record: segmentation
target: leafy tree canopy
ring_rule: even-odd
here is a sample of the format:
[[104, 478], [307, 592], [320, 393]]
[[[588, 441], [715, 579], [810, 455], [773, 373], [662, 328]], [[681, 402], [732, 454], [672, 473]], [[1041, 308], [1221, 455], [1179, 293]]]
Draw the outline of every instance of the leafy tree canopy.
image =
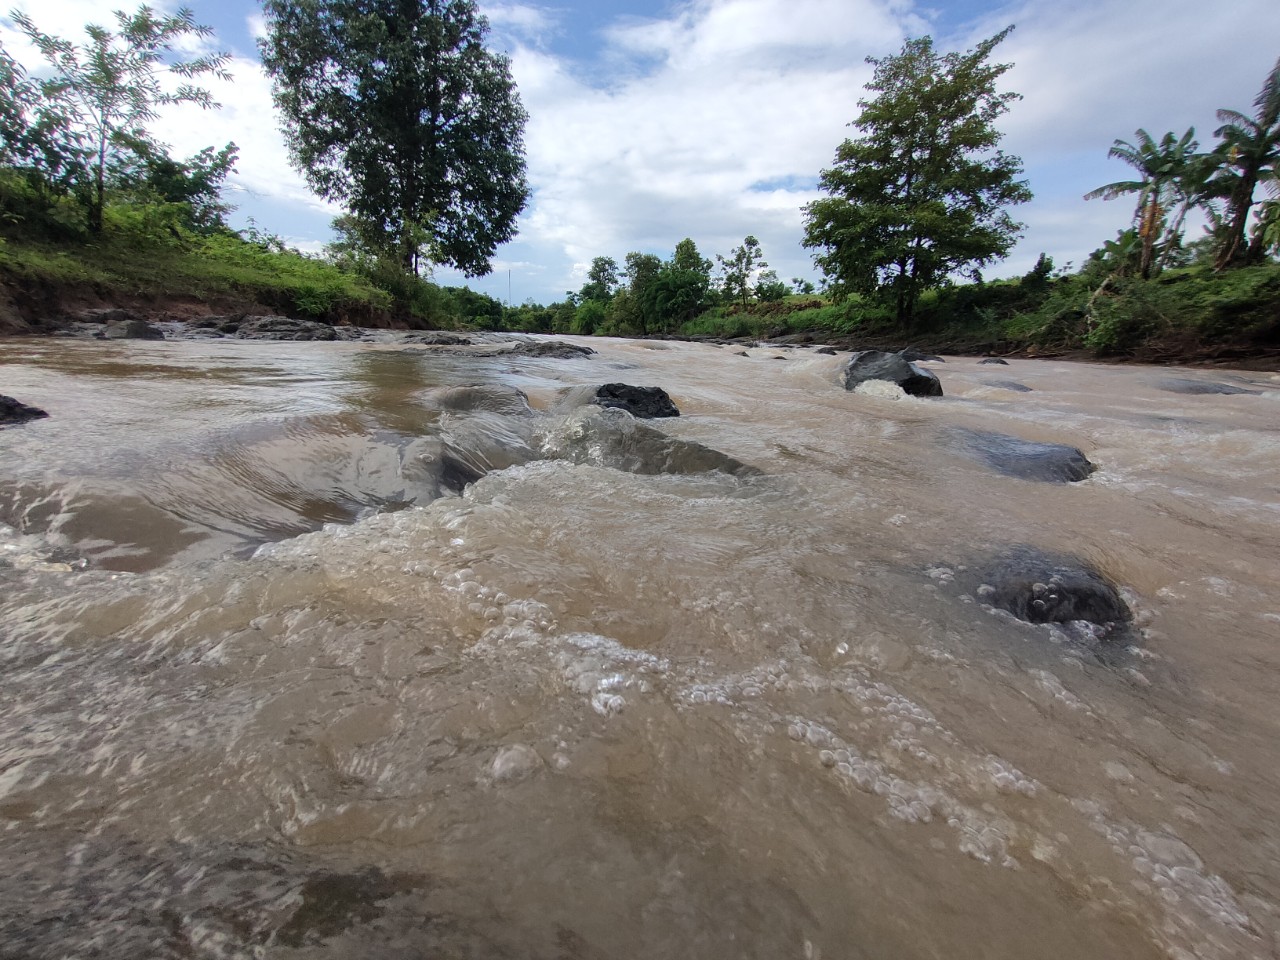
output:
[[5, 56], [0, 75], [7, 74], [17, 94], [28, 98], [24, 116], [9, 106], [0, 107], [6, 125], [14, 124], [16, 115], [27, 127], [21, 147], [28, 156], [55, 177], [61, 174], [88, 195], [90, 231], [101, 233], [105, 190], [111, 167], [125, 163], [142, 149], [158, 150], [145, 128], [162, 105], [188, 102], [207, 109], [217, 106], [208, 90], [187, 81], [168, 91], [162, 83], [162, 74], [169, 72], [188, 81], [206, 73], [228, 81], [228, 53], [213, 53], [187, 60], [172, 57], [174, 48], [212, 35], [212, 28], [195, 23], [193, 11], [185, 7], [172, 16], [161, 16], [144, 4], [134, 14], [116, 11], [117, 31], [94, 25], [87, 26], [88, 42], [82, 46], [41, 31], [28, 16], [16, 10], [9, 15], [53, 69], [52, 76], [35, 82], [28, 81]]
[[405, 269], [417, 271], [422, 254], [433, 262], [453, 265], [469, 276], [487, 275], [495, 249], [516, 235], [516, 219], [528, 200], [522, 133], [527, 118], [505, 58], [483, 47], [488, 24], [472, 0], [264, 0], [268, 31], [261, 43], [263, 62], [274, 81], [275, 99], [282, 112], [292, 160], [318, 195], [344, 203], [352, 215], [390, 238]]
[[868, 60], [876, 69], [867, 89], [878, 95], [858, 102], [862, 112], [853, 124], [863, 135], [839, 145], [833, 167], [821, 173], [820, 186], [829, 195], [806, 206], [805, 246], [819, 251], [814, 258], [838, 294], [857, 293], [893, 301], [900, 326], [910, 325], [920, 292], [944, 284], [953, 273], [976, 278], [981, 268], [1007, 255], [1022, 230], [1005, 208], [1031, 199], [1019, 159], [997, 149], [1001, 136], [994, 125], [1019, 95], [996, 90], [996, 82], [1012, 65], [987, 63], [992, 50], [1010, 33], [1011, 26], [964, 53], [937, 54], [929, 37], [909, 40], [898, 55]]

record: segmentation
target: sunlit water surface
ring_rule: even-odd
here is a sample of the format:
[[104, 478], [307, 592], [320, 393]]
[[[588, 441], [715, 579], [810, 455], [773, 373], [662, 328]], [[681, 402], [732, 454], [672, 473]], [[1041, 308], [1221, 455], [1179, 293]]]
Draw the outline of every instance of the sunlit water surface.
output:
[[[1280, 380], [1276, 376], [1015, 360], [1001, 368], [958, 357], [935, 365], [947, 395], [938, 401], [840, 389], [837, 358], [802, 350], [590, 340], [598, 355], [575, 360], [504, 358], [384, 344], [0, 342], [0, 390], [52, 413], [0, 436], [0, 957], [1019, 958], [1274, 957], [1280, 930]], [[1123, 587], [1137, 627], [1099, 650], [991, 611], [965, 586], [969, 570], [1018, 543], [1086, 559]], [[1081, 484], [1043, 484], [1001, 476], [957, 449], [958, 427], [1078, 445], [1100, 470]], [[617, 381], [665, 387], [684, 415], [647, 424], [575, 404], [577, 386]], [[1171, 376], [1249, 388], [1237, 395], [1174, 393], [1160, 384]]]

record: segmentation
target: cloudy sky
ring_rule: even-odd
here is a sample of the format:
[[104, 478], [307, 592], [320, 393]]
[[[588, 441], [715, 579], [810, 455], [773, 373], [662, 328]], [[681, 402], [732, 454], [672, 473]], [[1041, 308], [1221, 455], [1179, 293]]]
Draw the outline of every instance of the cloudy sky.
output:
[[[1280, 52], [1280, 4], [1273, 0], [1221, 0], [1212, 11], [1202, 0], [1023, 0], [939, 0], [933, 4], [899, 0], [551, 0], [481, 4], [491, 23], [490, 45], [507, 53], [530, 119], [525, 138], [532, 196], [516, 241], [497, 251], [493, 275], [467, 283], [504, 300], [549, 302], [580, 286], [592, 257], [639, 251], [669, 256], [678, 240], [692, 236], [705, 256], [726, 252], [753, 233], [782, 278], [815, 277], [809, 253], [800, 247], [803, 205], [816, 197], [816, 178], [847, 135], [870, 71], [864, 58], [898, 52], [905, 38], [929, 33], [940, 50], [965, 49], [1011, 23], [1017, 28], [997, 51], [998, 60], [1015, 63], [1004, 85], [1024, 95], [1002, 122], [1005, 150], [1022, 157], [1035, 200], [1015, 211], [1027, 231], [1011, 257], [993, 276], [1025, 272], [1043, 250], [1060, 265], [1079, 262], [1128, 220], [1129, 202], [1082, 201], [1085, 191], [1125, 176], [1125, 167], [1105, 158], [1108, 146], [1143, 126], [1155, 136], [1195, 126], [1203, 146], [1211, 143], [1216, 107], [1246, 111]], [[306, 250], [320, 249], [335, 211], [314, 198], [290, 167], [254, 42], [262, 20], [255, 0], [190, 0], [198, 21], [216, 29], [216, 47], [234, 53], [233, 83], [211, 85], [223, 109], [205, 114], [188, 106], [163, 117], [154, 130], [179, 156], [234, 140], [241, 160], [228, 189], [237, 228], [249, 221]], [[46, 30], [71, 37], [85, 23], [111, 20], [101, 0], [17, 0], [16, 5]], [[0, 16], [0, 43], [33, 68], [38, 61], [7, 19]], [[442, 269], [441, 282], [464, 282]], [[153, 8], [177, 9], [166, 0], [155, 0]]]

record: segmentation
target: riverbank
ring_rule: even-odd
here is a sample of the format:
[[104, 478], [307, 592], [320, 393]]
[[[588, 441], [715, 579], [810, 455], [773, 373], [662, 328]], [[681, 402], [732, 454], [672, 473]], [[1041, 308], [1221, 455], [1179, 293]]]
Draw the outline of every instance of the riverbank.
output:
[[[912, 329], [898, 330], [877, 306], [853, 300], [838, 304], [814, 295], [738, 306], [714, 306], [672, 330], [599, 329], [596, 334], [722, 343], [827, 346], [842, 350], [914, 348], [929, 354], [1055, 358], [1108, 362], [1280, 370], [1280, 264], [1268, 264], [1220, 274], [1199, 267], [1170, 270], [1150, 281], [1097, 277], [1086, 273], [1050, 278], [1039, 275], [930, 292]], [[210, 317], [278, 315], [343, 330], [367, 329], [472, 330], [579, 335], [573, 303], [509, 308], [486, 295], [410, 277], [379, 286], [370, 279], [301, 253], [228, 235], [139, 244], [123, 236], [77, 247], [0, 244], [0, 335], [68, 335], [78, 323], [99, 321], [107, 310], [138, 321], [195, 324], [208, 329]]]

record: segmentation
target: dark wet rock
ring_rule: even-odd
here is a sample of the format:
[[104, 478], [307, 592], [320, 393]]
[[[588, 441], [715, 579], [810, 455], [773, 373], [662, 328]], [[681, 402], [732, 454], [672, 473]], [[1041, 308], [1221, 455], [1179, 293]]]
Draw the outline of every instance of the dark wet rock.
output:
[[1084, 480], [1097, 469], [1078, 448], [1063, 444], [1036, 442], [994, 432], [958, 428], [952, 431], [952, 444], [962, 453], [1007, 476], [1041, 482], [1064, 483]]
[[837, 352], [833, 347], [820, 347], [815, 350], [815, 354], [826, 355], [835, 355]]
[[587, 356], [594, 355], [596, 351], [588, 347], [576, 345], [561, 341], [516, 341], [512, 347], [502, 355], [507, 356], [519, 356], [539, 358], [562, 359], [577, 359]]
[[943, 391], [940, 382], [932, 372], [919, 367], [899, 354], [873, 350], [856, 352], [847, 363], [843, 372], [845, 390], [853, 390], [861, 383], [872, 380], [883, 380], [897, 384], [905, 393], [915, 396], [930, 397], [943, 396]]
[[600, 407], [624, 409], [636, 417], [648, 419], [679, 416], [679, 411], [665, 390], [657, 386], [643, 387], [620, 383], [611, 383], [602, 385], [596, 389], [593, 402]]
[[915, 348], [909, 347], [898, 351], [898, 355], [910, 362], [938, 362], [945, 363], [945, 360], [939, 356], [925, 353]]
[[50, 415], [45, 411], [22, 403], [14, 398], [4, 395], [0, 395], [0, 425], [21, 423], [36, 419], [45, 418]]
[[433, 346], [470, 346], [475, 342], [469, 337], [453, 333], [441, 331], [427, 331], [408, 334], [404, 339], [405, 343]]
[[1236, 395], [1241, 394], [1258, 395], [1261, 391], [1221, 382], [1203, 381], [1189, 378], [1166, 378], [1159, 380], [1156, 384], [1160, 389], [1181, 394], [1196, 395]]
[[1032, 388], [1018, 382], [1010, 380], [987, 380], [982, 382], [987, 385], [1016, 392], [1032, 392]]
[[428, 405], [451, 412], [473, 412], [480, 411], [511, 416], [530, 416], [533, 412], [526, 394], [517, 388], [499, 385], [474, 384], [428, 390], [424, 395], [424, 400]]
[[161, 340], [165, 339], [165, 335], [160, 329], [141, 319], [129, 319], [109, 322], [102, 334], [106, 339], [134, 339]]
[[1131, 622], [1132, 614], [1115, 585], [1089, 563], [1070, 556], [1043, 552], [1033, 548], [1019, 546], [1006, 552], [978, 570], [976, 592], [978, 599], [1027, 622], [1039, 624], [1084, 621], [1102, 626], [1111, 626]]
[[1008, 365], [1008, 361], [997, 357], [988, 357], [979, 361], [979, 365]]
[[738, 351], [734, 353], [735, 356], [746, 357], [750, 356], [748, 352], [744, 351]]
[[333, 341], [339, 337], [331, 325], [315, 321], [279, 316], [244, 316], [236, 318], [230, 318], [218, 328], [224, 332], [233, 333], [240, 338], [279, 341]]
[[761, 471], [725, 454], [698, 443], [672, 437], [641, 423], [621, 410], [586, 407], [561, 421], [544, 435], [541, 448], [548, 457], [576, 463], [602, 466], [642, 475], [673, 474], [693, 474], [719, 471], [740, 477], [759, 476]]

